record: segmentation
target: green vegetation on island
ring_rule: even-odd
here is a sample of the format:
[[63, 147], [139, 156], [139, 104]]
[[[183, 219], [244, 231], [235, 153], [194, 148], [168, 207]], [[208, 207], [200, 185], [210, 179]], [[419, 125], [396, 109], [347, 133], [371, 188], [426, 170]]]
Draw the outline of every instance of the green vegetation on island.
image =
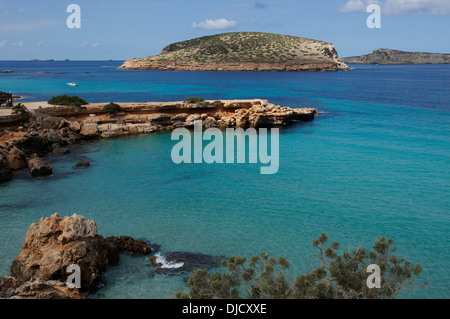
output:
[[114, 114], [119, 112], [122, 111], [121, 106], [115, 103], [111, 102], [108, 104], [104, 105], [102, 111], [105, 113], [110, 114]]
[[174, 43], [167, 46], [162, 50], [161, 54], [145, 58], [133, 59], [136, 61], [167, 61], [209, 63], [247, 62], [260, 63], [284, 63], [292, 61], [317, 60], [327, 61], [337, 55], [332, 44], [322, 41], [293, 36], [259, 32], [232, 32], [206, 36], [185, 41]]
[[59, 95], [61, 96], [52, 97], [49, 101], [48, 99], [48, 104], [54, 105], [73, 106], [80, 106], [89, 104], [83, 99], [82, 99], [77, 96]]

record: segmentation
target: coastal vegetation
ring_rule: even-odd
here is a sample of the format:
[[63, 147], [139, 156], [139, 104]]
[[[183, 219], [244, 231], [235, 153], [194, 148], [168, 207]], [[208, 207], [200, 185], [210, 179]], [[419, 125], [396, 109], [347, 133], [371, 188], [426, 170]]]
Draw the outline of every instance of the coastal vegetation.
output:
[[[351, 250], [340, 250], [340, 244], [336, 242], [328, 243], [328, 234], [321, 234], [317, 239], [313, 240], [313, 246], [317, 251], [318, 264], [312, 271], [298, 276], [295, 280], [291, 280], [287, 272], [290, 267], [289, 262], [283, 257], [271, 257], [265, 253], [251, 257], [249, 262], [246, 257], [234, 256], [222, 262], [225, 272], [210, 272], [205, 269], [198, 269], [188, 280], [189, 293], [177, 292], [174, 298], [181, 299], [228, 299], [232, 298], [259, 299], [370, 299], [396, 298], [403, 291], [425, 286], [426, 281], [419, 285], [416, 281], [422, 270], [421, 264], [414, 265], [405, 258], [400, 258], [394, 254], [396, 250], [393, 239], [379, 237], [374, 243], [371, 251], [363, 247]], [[367, 283], [370, 273], [368, 269], [369, 265], [379, 265], [381, 272], [380, 288], [369, 288]]]
[[200, 103], [204, 101], [206, 101], [202, 98], [198, 97], [189, 97], [184, 100], [185, 103]]
[[61, 96], [52, 97], [49, 101], [48, 99], [48, 104], [55, 105], [71, 106], [75, 106], [79, 107], [80, 106], [89, 104], [83, 99], [77, 96], [59, 95]]
[[122, 110], [120, 106], [121, 105], [115, 104], [117, 103], [110, 102], [110, 103], [103, 106], [103, 112], [109, 114], [114, 114], [120, 112]]
[[21, 104], [23, 103], [19, 103], [15, 105], [12, 109], [13, 114], [25, 114], [29, 111], [28, 110], [25, 105]]
[[168, 45], [162, 51], [160, 55], [144, 58], [151, 61], [174, 61], [210, 63], [213, 62], [219, 63], [226, 62], [252, 62], [259, 63], [272, 62], [274, 63], [306, 58], [308, 54], [316, 54], [318, 59], [327, 59], [322, 50], [322, 44], [327, 42], [293, 36], [259, 32], [232, 32], [201, 37]]

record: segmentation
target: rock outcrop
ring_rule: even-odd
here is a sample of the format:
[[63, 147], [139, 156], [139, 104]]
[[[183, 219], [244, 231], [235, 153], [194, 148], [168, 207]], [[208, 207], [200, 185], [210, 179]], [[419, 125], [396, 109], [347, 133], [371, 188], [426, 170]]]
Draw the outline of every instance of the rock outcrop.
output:
[[83, 216], [60, 217], [57, 213], [48, 218], [43, 218], [37, 223], [33, 223], [29, 228], [22, 246], [23, 250], [13, 261], [11, 267], [11, 275], [23, 282], [38, 278], [42, 280], [56, 280], [65, 282], [70, 274], [67, 273], [67, 267], [72, 264], [78, 265], [81, 270], [81, 288], [90, 288], [99, 282], [102, 273], [110, 261], [117, 261], [118, 257], [110, 243], [97, 233], [97, 226], [93, 220], [86, 220]]
[[378, 49], [373, 51], [373, 53], [367, 55], [357, 56], [342, 58], [341, 60], [346, 63], [369, 64], [446, 64], [450, 63], [450, 54], [429, 53], [423, 52], [409, 52], [397, 50], [387, 49]]
[[337, 52], [333, 44], [316, 40], [284, 35], [258, 32], [236, 32], [212, 35], [171, 44], [165, 47], [159, 55], [128, 60], [120, 68], [124, 69], [151, 70], [211, 71], [331, 71], [346, 70], [350, 68], [338, 58]]
[[87, 220], [82, 216], [74, 214], [70, 217], [61, 217], [57, 213], [48, 218], [41, 218], [38, 223], [34, 223], [29, 227], [22, 247], [23, 249], [11, 264], [11, 276], [0, 277], [0, 298], [51, 299], [81, 299], [86, 298], [75, 288], [69, 288], [66, 282], [69, 275], [67, 271], [68, 266], [74, 264], [80, 267], [81, 288], [87, 290], [94, 288], [101, 278], [101, 274], [105, 271], [107, 266], [115, 264], [119, 261], [119, 252], [127, 251], [131, 254], [150, 254], [153, 250], [146, 242], [126, 236], [105, 238], [97, 233], [97, 224], [92, 220]]

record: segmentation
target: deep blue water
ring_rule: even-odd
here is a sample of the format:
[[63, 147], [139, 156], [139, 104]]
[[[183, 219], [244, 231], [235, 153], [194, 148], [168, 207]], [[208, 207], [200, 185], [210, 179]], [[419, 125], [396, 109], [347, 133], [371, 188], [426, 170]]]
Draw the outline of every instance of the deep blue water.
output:
[[[49, 178], [31, 179], [26, 172], [17, 172], [17, 178], [0, 185], [0, 275], [9, 274], [10, 263], [19, 252], [26, 230], [31, 223], [58, 211], [62, 216], [78, 213], [97, 222], [101, 234], [143, 237], [161, 245], [161, 252], [177, 250], [229, 256], [236, 254], [248, 256], [262, 251], [287, 257], [292, 265], [292, 274], [310, 270], [308, 258], [316, 256], [310, 241], [325, 231], [332, 240], [341, 241], [344, 246], [370, 245], [377, 234], [395, 239], [399, 255], [407, 257], [414, 263], [421, 263], [424, 269], [423, 278], [429, 282], [428, 288], [414, 291], [404, 297], [449, 298], [450, 226], [450, 65], [422, 65], [390, 66], [355, 65], [352, 72], [285, 73], [128, 71], [115, 69], [121, 62], [3, 62], [0, 69], [31, 72], [47, 71], [64, 74], [0, 74], [0, 91], [11, 91], [25, 97], [23, 101], [46, 100], [57, 94], [78, 95], [90, 102], [158, 101], [183, 100], [189, 96], [200, 96], [209, 99], [262, 98], [276, 104], [294, 107], [316, 107], [321, 112], [313, 122], [290, 126], [280, 132], [280, 169], [276, 175], [259, 175], [259, 164], [194, 164], [176, 165], [171, 161], [170, 152], [175, 142], [170, 140], [170, 133], [90, 142], [75, 146], [71, 154], [58, 158], [53, 164], [55, 175]], [[119, 265], [108, 270], [104, 277], [104, 286], [95, 297], [144, 298], [170, 298], [176, 290], [185, 289], [182, 277], [169, 278], [153, 273], [147, 257], [125, 257]], [[73, 170], [72, 165], [87, 156], [93, 165], [85, 170]], [[78, 82], [79, 87], [68, 87], [66, 82]]]

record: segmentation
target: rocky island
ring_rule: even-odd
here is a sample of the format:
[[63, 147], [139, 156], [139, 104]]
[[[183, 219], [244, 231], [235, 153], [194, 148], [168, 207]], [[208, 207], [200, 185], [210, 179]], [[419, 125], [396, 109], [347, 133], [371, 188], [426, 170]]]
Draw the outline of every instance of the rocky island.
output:
[[410, 52], [397, 50], [387, 49], [378, 49], [373, 51], [373, 53], [365, 55], [342, 58], [341, 60], [346, 63], [369, 64], [450, 64], [450, 54], [431, 53], [423, 52]]
[[293, 36], [258, 32], [235, 32], [233, 33], [225, 33], [202, 37], [171, 44], [165, 47], [159, 55], [128, 60], [119, 68], [123, 69], [144, 70], [170, 70], [193, 71], [334, 71], [351, 69], [339, 59], [337, 52], [333, 44], [327, 42]]

